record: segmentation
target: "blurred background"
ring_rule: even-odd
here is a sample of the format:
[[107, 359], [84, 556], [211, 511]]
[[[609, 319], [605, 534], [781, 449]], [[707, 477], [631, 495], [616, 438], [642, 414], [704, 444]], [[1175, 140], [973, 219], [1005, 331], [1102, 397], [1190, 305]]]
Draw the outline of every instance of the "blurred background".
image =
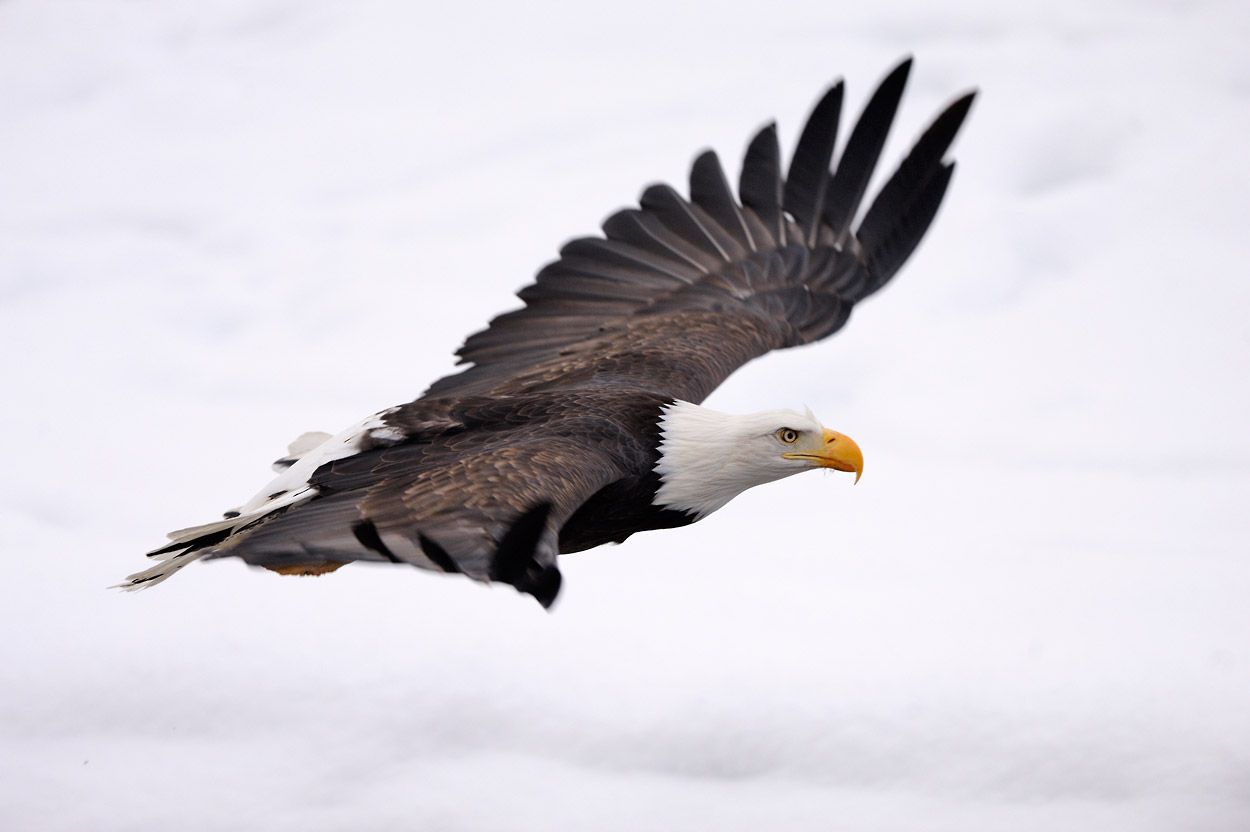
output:
[[[1250, 7], [1243, 2], [666, 4], [430, 4], [269, 0], [194, 3], [0, 2], [0, 339], [6, 455], [0, 486], [0, 825], [7, 829], [830, 830], [1242, 830], [1250, 828], [1250, 513], [1249, 160]], [[857, 438], [868, 458], [865, 478], [801, 476], [749, 492], [704, 522], [564, 559], [565, 591], [551, 615], [513, 591], [411, 570], [355, 566], [321, 579], [282, 579], [232, 561], [193, 566], [151, 593], [109, 592], [170, 529], [207, 521], [259, 489], [287, 442], [306, 430], [334, 430], [411, 397], [452, 367], [451, 350], [499, 311], [566, 238], [587, 234], [654, 180], [681, 184], [697, 150], [716, 146], [734, 175], [748, 135], [775, 117], [788, 150], [818, 93], [844, 74], [852, 116], [880, 77], [906, 53], [917, 60], [881, 175], [945, 102], [973, 85], [982, 93], [954, 153], [960, 164], [941, 214], [911, 264], [832, 341], [764, 359], [736, 374], [708, 403], [729, 412], [809, 405], [824, 422]]]

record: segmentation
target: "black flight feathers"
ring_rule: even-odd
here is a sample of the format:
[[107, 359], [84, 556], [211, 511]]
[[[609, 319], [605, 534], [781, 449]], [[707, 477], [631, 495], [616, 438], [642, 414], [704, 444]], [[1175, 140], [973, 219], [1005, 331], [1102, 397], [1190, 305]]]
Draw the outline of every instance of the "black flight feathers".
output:
[[[716, 154], [709, 150], [697, 156], [690, 173], [688, 201], [666, 184], [646, 188], [637, 207], [618, 211], [603, 223], [605, 238], [574, 239], [561, 250], [561, 258], [540, 270], [534, 283], [518, 292], [526, 307], [495, 318], [488, 328], [469, 337], [456, 355], [475, 366], [435, 382], [426, 397], [511, 392], [520, 377], [539, 378], [549, 386], [557, 359], [578, 353], [590, 367], [597, 339], [647, 314], [744, 310], [776, 317], [777, 337], [769, 344], [744, 346], [740, 353], [748, 356], [829, 336], [844, 323], [853, 304], [883, 287], [906, 261], [928, 229], [946, 191], [954, 166], [943, 159], [972, 104], [973, 92], [956, 99], [931, 124], [865, 211], [862, 204], [900, 102], [912, 64], [909, 58], [895, 67], [875, 90], [836, 156], [845, 85], [837, 81], [818, 101], [803, 130], [784, 176], [776, 125], [768, 124], [749, 142], [735, 195]], [[672, 361], [681, 363], [684, 353], [674, 347]], [[638, 344], [641, 351], [657, 344]], [[708, 377], [706, 387], [720, 382]]]
[[551, 503], [543, 502], [531, 508], [514, 521], [499, 543], [491, 565], [490, 578], [494, 581], [510, 584], [520, 592], [531, 594], [544, 608], [549, 608], [558, 594], [562, 581], [561, 573], [554, 561], [548, 565], [543, 564], [537, 554], [546, 530], [547, 520], [552, 508]]
[[[552, 556], [550, 565], [542, 563], [538, 553], [547, 529], [547, 521], [553, 506], [548, 502], [541, 502], [522, 513], [514, 519], [499, 542], [490, 563], [488, 578], [493, 582], [510, 584], [520, 592], [531, 595], [545, 608], [550, 608], [559, 592], [563, 578]], [[444, 572], [457, 573], [462, 571], [453, 557], [440, 543], [420, 533], [418, 537], [424, 554]]]
[[815, 246], [819, 229], [824, 215], [831, 176], [830, 169], [837, 136], [844, 90], [843, 82], [839, 81], [827, 91], [817, 103], [803, 130], [791, 162], [784, 189], [784, 207], [801, 227], [802, 242], [811, 247]]
[[[517, 515], [502, 537], [492, 557], [487, 576], [490, 581], [510, 584], [520, 592], [530, 594], [546, 608], [550, 607], [559, 593], [562, 577], [555, 563], [543, 564], [538, 556], [552, 507], [549, 502], [542, 502]], [[374, 522], [366, 517], [352, 527], [353, 535], [360, 544], [393, 563], [405, 563], [403, 559], [394, 554], [383, 540]], [[463, 571], [453, 556], [437, 541], [419, 532], [417, 537], [424, 555], [441, 571], [456, 575]]]

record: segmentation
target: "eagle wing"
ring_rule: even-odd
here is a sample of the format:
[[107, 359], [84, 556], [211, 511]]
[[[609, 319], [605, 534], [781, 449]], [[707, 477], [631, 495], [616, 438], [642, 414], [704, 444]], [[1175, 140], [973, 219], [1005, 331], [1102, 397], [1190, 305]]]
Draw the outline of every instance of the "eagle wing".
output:
[[604, 237], [574, 239], [519, 294], [525, 306], [495, 318], [486, 329], [469, 337], [456, 355], [472, 367], [434, 382], [423, 396], [510, 395], [590, 385], [628, 386], [698, 403], [739, 366], [772, 350], [809, 343], [830, 336], [845, 324], [854, 305], [886, 284], [915, 249], [936, 214], [955, 166], [943, 158], [970, 108], [974, 92], [956, 99], [928, 127], [858, 221], [859, 210], [900, 101], [911, 64], [907, 59], [889, 73], [871, 97], [835, 164], [834, 155], [843, 97], [842, 81], [831, 87], [813, 109], [784, 178], [775, 124], [763, 128], [748, 145], [736, 198], [714, 151], [703, 152], [691, 167], [689, 200], [667, 185], [651, 185], [641, 196], [640, 207], [618, 211], [603, 223]]

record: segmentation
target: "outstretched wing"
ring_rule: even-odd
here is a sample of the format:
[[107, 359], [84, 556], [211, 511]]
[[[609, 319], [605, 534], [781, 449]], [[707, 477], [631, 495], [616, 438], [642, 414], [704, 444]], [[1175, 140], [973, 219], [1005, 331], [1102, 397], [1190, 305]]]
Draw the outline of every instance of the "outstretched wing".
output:
[[518, 294], [526, 306], [495, 318], [488, 328], [468, 338], [456, 355], [471, 368], [436, 381], [424, 397], [512, 394], [598, 384], [625, 384], [674, 397], [699, 402], [740, 365], [769, 351], [819, 340], [841, 329], [855, 304], [887, 283], [915, 249], [937, 212], [955, 165], [943, 158], [968, 112], [974, 94], [963, 95], [937, 116], [855, 225], [867, 187], [897, 109], [910, 68], [910, 59], [894, 69], [872, 95], [834, 167], [833, 158], [843, 94], [841, 81], [826, 92], [811, 114], [783, 179], [775, 124], [764, 128], [748, 145], [736, 198], [714, 151], [698, 156], [691, 171], [689, 201], [667, 185], [653, 185], [642, 194], [639, 208], [616, 212], [602, 225], [605, 237], [575, 239]]

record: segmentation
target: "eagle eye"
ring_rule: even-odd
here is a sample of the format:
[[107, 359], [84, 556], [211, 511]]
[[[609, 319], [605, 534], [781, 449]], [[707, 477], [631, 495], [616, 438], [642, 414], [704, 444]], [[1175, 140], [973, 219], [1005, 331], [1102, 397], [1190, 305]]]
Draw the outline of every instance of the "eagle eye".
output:
[[798, 432], [791, 428], [781, 428], [776, 433], [777, 438], [785, 444], [794, 444], [797, 440], [799, 436]]

